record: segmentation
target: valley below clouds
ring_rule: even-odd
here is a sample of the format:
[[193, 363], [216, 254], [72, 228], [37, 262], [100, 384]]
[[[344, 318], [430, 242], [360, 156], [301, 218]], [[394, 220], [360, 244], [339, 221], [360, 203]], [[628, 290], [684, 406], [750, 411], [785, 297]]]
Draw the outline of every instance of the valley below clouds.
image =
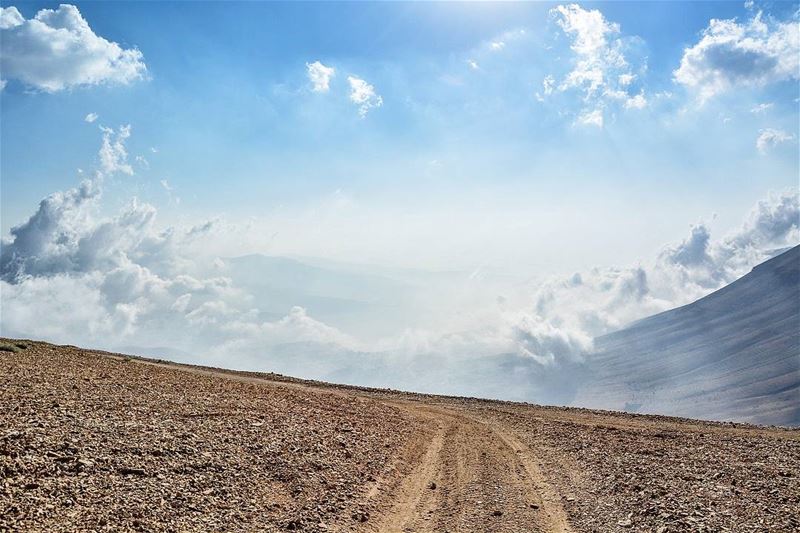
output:
[[570, 403], [581, 382], [584, 363], [592, 357], [595, 338], [620, 329], [637, 320], [696, 300], [738, 279], [760, 263], [800, 241], [798, 190], [772, 191], [744, 214], [737, 230], [714, 237], [705, 223], [692, 224], [687, 236], [634, 265], [604, 266], [557, 276], [517, 278], [482, 270], [448, 271], [372, 266], [323, 258], [266, 256], [256, 253], [232, 257], [215, 255], [212, 243], [236, 238], [235, 232], [252, 231], [220, 220], [197, 220], [195, 224], [161, 225], [155, 207], [132, 197], [123, 210], [107, 216], [106, 190], [134, 173], [126, 147], [132, 128], [103, 128], [95, 173], [73, 188], [46, 196], [28, 220], [12, 228], [0, 255], [3, 334], [135, 353], [238, 369], [272, 371], [307, 378], [364, 385], [547, 403]]

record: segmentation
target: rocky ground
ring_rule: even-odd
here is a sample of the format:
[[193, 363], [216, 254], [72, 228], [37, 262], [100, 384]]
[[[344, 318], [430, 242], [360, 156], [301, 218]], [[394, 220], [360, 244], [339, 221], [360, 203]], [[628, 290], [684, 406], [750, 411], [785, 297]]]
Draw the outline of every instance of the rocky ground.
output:
[[800, 531], [800, 432], [652, 417], [575, 410], [553, 409], [519, 406], [471, 405], [470, 409], [479, 411], [493, 423], [513, 429], [529, 447], [536, 450], [546, 476], [558, 487], [571, 524], [576, 531], [640, 531], [665, 532], [686, 531], [733, 532], [756, 531], [785, 532]]
[[16, 353], [0, 352], [0, 531], [59, 531], [92, 530], [181, 531], [346, 530], [369, 518], [370, 504], [367, 495], [372, 485], [401, 455], [418, 423], [399, 409], [372, 400], [323, 391], [312, 391], [207, 376], [89, 353], [73, 348], [34, 343]]
[[5, 339], [0, 347], [0, 531], [371, 531], [375, 532], [564, 531], [800, 531], [800, 431], [411, 394], [324, 385], [275, 376], [174, 365], [54, 345]]

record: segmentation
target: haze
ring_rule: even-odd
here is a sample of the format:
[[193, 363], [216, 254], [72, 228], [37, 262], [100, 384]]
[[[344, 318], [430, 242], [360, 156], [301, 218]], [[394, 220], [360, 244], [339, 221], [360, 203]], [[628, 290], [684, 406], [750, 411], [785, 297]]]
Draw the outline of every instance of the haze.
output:
[[800, 37], [797, 3], [748, 3], [440, 4], [194, 4], [191, 9], [168, 3], [4, 4], [0, 16], [0, 116], [2, 335], [110, 349], [241, 369], [267, 370], [329, 381], [566, 404], [574, 399], [573, 370], [592, 357], [595, 339], [645, 317], [697, 300], [745, 275], [753, 267], [798, 243], [798, 118]]

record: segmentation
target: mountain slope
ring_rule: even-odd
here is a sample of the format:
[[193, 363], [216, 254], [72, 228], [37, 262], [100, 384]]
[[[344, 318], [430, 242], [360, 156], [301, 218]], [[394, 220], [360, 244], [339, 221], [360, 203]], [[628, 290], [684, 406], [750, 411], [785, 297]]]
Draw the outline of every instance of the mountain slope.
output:
[[763, 263], [735, 282], [691, 304], [644, 319], [623, 330], [597, 339], [597, 352], [590, 361], [588, 381], [578, 394], [574, 404], [596, 407], [724, 420], [735, 420], [766, 424], [800, 424], [800, 245]]
[[796, 531], [800, 520], [800, 431], [452, 397], [425, 395], [304, 381], [283, 376], [184, 365], [37, 342], [0, 338], [0, 444], [0, 471], [4, 476], [0, 507], [0, 531], [190, 531], [342, 533], [462, 532], [543, 533], [646, 531]]

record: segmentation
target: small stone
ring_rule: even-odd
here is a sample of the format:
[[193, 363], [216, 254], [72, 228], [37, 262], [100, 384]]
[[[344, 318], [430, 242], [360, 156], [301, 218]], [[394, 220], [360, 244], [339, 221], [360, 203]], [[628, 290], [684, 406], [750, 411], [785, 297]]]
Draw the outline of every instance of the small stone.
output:
[[125, 466], [118, 468], [118, 473], [125, 475], [135, 475], [142, 476], [146, 475], [146, 471], [142, 468], [126, 467]]
[[494, 510], [491, 515], [497, 517], [502, 516], [503, 512], [499, 510]]
[[437, 484], [434, 482], [430, 482], [428, 486], [429, 489], [434, 490], [437, 488]]

